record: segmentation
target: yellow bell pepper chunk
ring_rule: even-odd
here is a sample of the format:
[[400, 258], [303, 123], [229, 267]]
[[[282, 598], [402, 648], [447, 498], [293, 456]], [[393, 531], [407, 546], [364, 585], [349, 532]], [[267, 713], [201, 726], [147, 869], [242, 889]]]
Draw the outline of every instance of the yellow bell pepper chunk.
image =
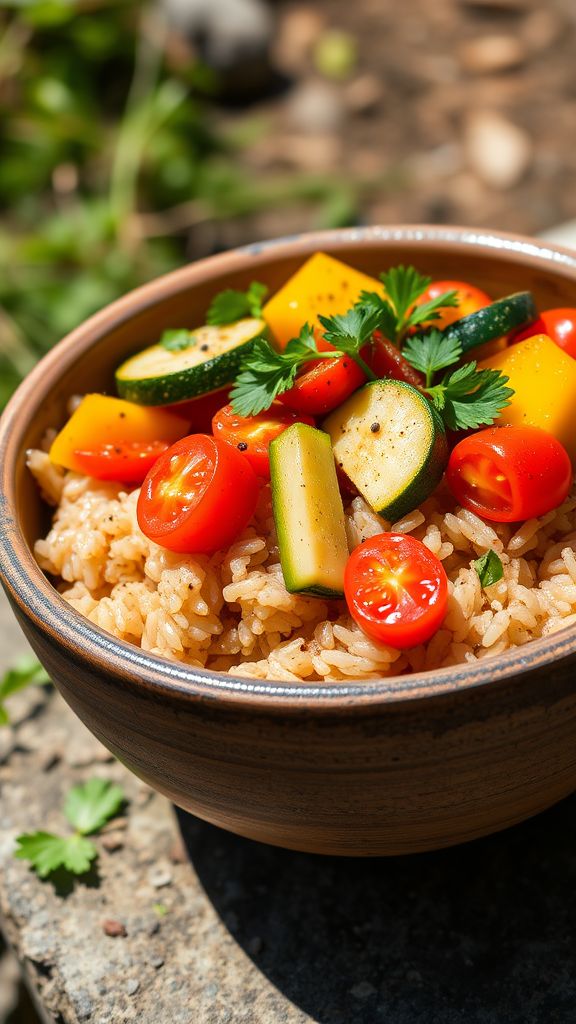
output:
[[162, 409], [140, 406], [131, 402], [99, 394], [87, 394], [53, 442], [49, 454], [51, 461], [68, 469], [83, 472], [75, 457], [75, 451], [91, 451], [103, 445], [136, 442], [166, 441], [171, 444], [188, 433], [188, 421]]
[[515, 392], [508, 407], [504, 409], [497, 420], [497, 424], [526, 425], [540, 427], [554, 436], [564, 445], [572, 460], [576, 463], [576, 431], [574, 423], [574, 410], [576, 402], [576, 360], [569, 356], [546, 335], [539, 334], [511, 346], [504, 351], [480, 363], [479, 367], [498, 369], [509, 377], [509, 385]]
[[290, 339], [297, 337], [303, 325], [307, 322], [321, 333], [322, 329], [318, 322], [318, 314], [329, 316], [345, 313], [359, 298], [362, 290], [375, 291], [384, 295], [384, 286], [380, 281], [326, 254], [319, 252], [310, 257], [273, 297], [268, 301], [263, 311], [263, 316], [280, 348], [284, 348]]

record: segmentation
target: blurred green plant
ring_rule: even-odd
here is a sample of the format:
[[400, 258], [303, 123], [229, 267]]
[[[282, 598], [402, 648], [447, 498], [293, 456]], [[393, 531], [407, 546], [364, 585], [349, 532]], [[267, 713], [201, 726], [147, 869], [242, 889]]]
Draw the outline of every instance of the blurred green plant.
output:
[[226, 218], [241, 217], [282, 204], [307, 202], [315, 207], [317, 224], [335, 226], [355, 220], [356, 194], [347, 182], [305, 175], [263, 177], [262, 181], [242, 170], [237, 151], [251, 144], [254, 132], [267, 130], [246, 118], [246, 130], [222, 128], [207, 95], [218, 88], [213, 75], [171, 38], [155, 6], [131, 0], [5, 0], [0, 11], [0, 354], [0, 409], [20, 379], [56, 340], [95, 311], [129, 289], [185, 261], [190, 230], [196, 226]]

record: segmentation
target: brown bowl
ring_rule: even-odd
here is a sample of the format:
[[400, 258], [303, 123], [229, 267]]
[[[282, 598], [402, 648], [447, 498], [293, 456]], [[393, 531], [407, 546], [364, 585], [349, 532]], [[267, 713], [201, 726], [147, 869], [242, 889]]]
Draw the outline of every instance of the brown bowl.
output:
[[528, 239], [459, 228], [409, 226], [338, 231], [255, 245], [198, 262], [144, 286], [91, 318], [53, 349], [17, 390], [0, 424], [0, 576], [21, 626], [67, 702], [97, 737], [136, 774], [179, 805], [206, 820], [253, 839], [300, 850], [332, 854], [382, 855], [423, 851], [469, 840], [519, 822], [576, 790], [576, 629], [572, 628], [494, 658], [468, 665], [392, 679], [315, 685], [262, 682], [196, 670], [165, 661], [106, 634], [68, 606], [38, 568], [29, 548], [45, 526], [46, 516], [34, 484], [25, 467], [25, 449], [36, 444], [46, 427], [64, 422], [66, 399], [73, 393], [110, 387], [112, 370], [127, 355], [154, 341], [164, 327], [198, 323], [214, 291], [260, 279], [276, 289], [312, 251], [323, 249], [373, 274], [392, 263], [412, 263], [437, 278], [465, 278], [496, 296], [530, 288], [541, 307], [576, 305], [576, 255]]

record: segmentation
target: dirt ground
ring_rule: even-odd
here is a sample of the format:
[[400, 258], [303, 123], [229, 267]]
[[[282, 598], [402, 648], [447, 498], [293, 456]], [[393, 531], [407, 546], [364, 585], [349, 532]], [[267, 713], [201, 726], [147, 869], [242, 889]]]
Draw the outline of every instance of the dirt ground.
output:
[[[451, 222], [534, 234], [576, 216], [576, 62], [576, 4], [570, 0], [462, 0], [318, 0], [313, 4], [275, 4], [278, 21], [272, 63], [289, 84], [274, 97], [251, 106], [253, 139], [244, 152], [243, 162], [258, 176], [330, 176], [341, 187], [323, 221], [349, 223]], [[226, 247], [256, 237], [267, 237], [319, 226], [318, 211], [303, 202], [301, 208], [279, 208], [211, 227], [217, 238], [195, 237], [200, 248]], [[246, 110], [221, 114], [228, 130], [246, 130]]]

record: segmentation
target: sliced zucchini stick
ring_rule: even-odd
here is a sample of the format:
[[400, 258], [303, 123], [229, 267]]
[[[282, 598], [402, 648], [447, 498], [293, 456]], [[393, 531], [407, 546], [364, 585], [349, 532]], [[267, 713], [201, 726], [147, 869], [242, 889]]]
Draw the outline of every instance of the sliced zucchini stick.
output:
[[166, 405], [197, 397], [232, 383], [238, 372], [241, 360], [247, 352], [255, 339], [266, 334], [266, 325], [262, 319], [244, 319], [225, 326], [202, 326], [189, 332], [190, 342], [188, 347], [178, 350], [170, 350], [158, 343], [145, 349], [122, 364], [118, 369], [115, 376], [117, 391], [120, 396], [138, 404], [151, 405]]
[[411, 385], [390, 379], [384, 379], [365, 385], [325, 420], [323, 428], [330, 434], [336, 461], [373, 509], [389, 521], [394, 521], [415, 508], [431, 494], [440, 481], [447, 463], [448, 453], [445, 431], [439, 416], [425, 397]]
[[271, 442], [269, 449], [273, 506], [282, 568], [286, 587], [289, 592], [329, 597], [342, 597], [344, 593], [344, 574], [348, 553], [343, 506], [340, 494], [330, 438], [326, 433], [304, 424], [296, 423]]
[[526, 291], [516, 293], [496, 301], [485, 307], [454, 322], [444, 330], [445, 337], [458, 338], [464, 354], [473, 348], [528, 325], [537, 319], [538, 314], [532, 294]]

